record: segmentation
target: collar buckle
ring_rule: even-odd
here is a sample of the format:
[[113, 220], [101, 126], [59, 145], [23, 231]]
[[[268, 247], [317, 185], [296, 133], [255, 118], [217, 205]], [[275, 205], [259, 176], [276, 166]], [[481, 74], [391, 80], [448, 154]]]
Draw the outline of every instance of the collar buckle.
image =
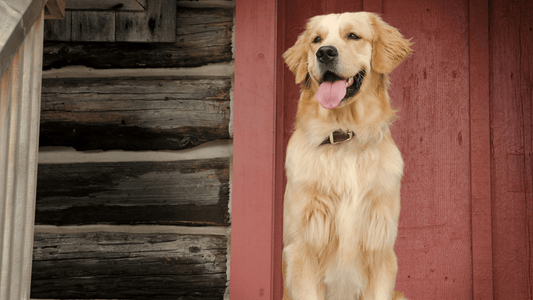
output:
[[352, 139], [354, 135], [353, 131], [347, 130], [349, 131], [345, 132], [341, 130], [337, 130], [330, 133], [329, 138], [325, 140], [322, 144], [325, 144], [329, 142], [331, 145], [337, 144], [348, 141]]

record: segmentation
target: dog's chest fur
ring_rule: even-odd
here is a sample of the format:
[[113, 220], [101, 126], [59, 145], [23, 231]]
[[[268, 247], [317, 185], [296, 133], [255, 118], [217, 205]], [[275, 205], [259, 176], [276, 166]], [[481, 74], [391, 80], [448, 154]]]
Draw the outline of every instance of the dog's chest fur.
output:
[[378, 138], [362, 141], [358, 134], [357, 129], [353, 129], [355, 136], [352, 140], [333, 145], [314, 145], [319, 141], [323, 140], [325, 135], [321, 135], [317, 138], [311, 136], [302, 130], [295, 130], [287, 148], [286, 167], [288, 179], [294, 184], [301, 185], [309, 184], [315, 186], [317, 190], [322, 191], [327, 194], [333, 193], [338, 195], [347, 194], [357, 195], [365, 193], [372, 189], [382, 189], [399, 184], [403, 171], [403, 163], [400, 152], [392, 141], [388, 127], [382, 128]]
[[[403, 171], [403, 163], [399, 150], [392, 141], [388, 126], [382, 126], [379, 138], [363, 141], [357, 136], [358, 132], [354, 129], [356, 137], [352, 140], [340, 144], [316, 146], [316, 138], [308, 134], [317, 130], [306, 131], [302, 128], [296, 130], [291, 138], [287, 150], [286, 166], [288, 183], [285, 207], [285, 234], [286, 242], [302, 238], [318, 249], [335, 246], [341, 249], [352, 249], [362, 247], [371, 250], [378, 250], [394, 242], [396, 237], [399, 206], [399, 201], [382, 199], [381, 193], [387, 194], [394, 190], [399, 190], [400, 181]], [[305, 224], [297, 224], [302, 215], [306, 217]]]

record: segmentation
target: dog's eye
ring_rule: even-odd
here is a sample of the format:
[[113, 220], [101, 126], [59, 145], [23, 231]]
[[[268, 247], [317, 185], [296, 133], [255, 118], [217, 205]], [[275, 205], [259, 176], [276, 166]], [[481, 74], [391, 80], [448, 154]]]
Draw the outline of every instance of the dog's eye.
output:
[[321, 39], [318, 35], [313, 41], [313, 43], [318, 43], [322, 40]]
[[353, 33], [350, 33], [348, 36], [349, 39], [357, 40], [361, 39], [360, 37]]

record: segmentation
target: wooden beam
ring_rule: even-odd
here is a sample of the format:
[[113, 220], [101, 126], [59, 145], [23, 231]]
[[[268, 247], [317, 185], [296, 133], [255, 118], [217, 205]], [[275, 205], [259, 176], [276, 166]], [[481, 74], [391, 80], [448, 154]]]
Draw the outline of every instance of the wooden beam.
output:
[[45, 6], [45, 19], [64, 19], [65, 17], [65, 0], [48, 0]]
[[53, 233], [35, 232], [32, 276], [31, 297], [42, 299], [136, 299], [222, 299], [226, 288], [227, 279], [226, 272], [227, 237], [215, 235], [194, 235], [167, 233], [92, 232], [70, 233]]
[[231, 79], [227, 78], [219, 78], [199, 77], [195, 78], [177, 77], [139, 77], [135, 78], [70, 78], [58, 79], [46, 78], [43, 81], [40, 146], [66, 146], [81, 150], [108, 150], [112, 149], [133, 150], [177, 150], [191, 148], [210, 141], [229, 138], [230, 104]]
[[163, 162], [127, 162], [105, 163], [49, 164], [39, 164], [38, 185], [35, 223], [39, 225], [72, 225], [105, 224], [126, 225], [147, 224], [196, 226], [229, 226], [228, 202], [229, 198], [229, 158], [216, 158], [214, 159], [186, 160]]

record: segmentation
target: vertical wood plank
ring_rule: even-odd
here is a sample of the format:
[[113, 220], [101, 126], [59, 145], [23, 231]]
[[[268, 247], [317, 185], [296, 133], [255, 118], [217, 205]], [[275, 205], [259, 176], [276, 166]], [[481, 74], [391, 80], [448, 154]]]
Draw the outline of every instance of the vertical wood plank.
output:
[[[279, 300], [283, 298], [284, 289], [282, 269], [283, 243], [283, 201], [286, 182], [284, 163], [285, 161], [285, 149], [286, 149], [284, 137], [285, 129], [285, 117], [277, 117], [275, 121], [275, 164], [274, 169], [275, 185], [274, 204], [273, 208], [274, 218], [274, 236], [273, 259], [273, 295], [272, 299]], [[283, 59], [278, 59], [276, 63], [276, 99], [283, 99], [276, 102], [276, 107], [275, 116], [285, 116], [285, 105], [286, 99], [284, 98], [285, 82], [284, 74], [285, 70], [285, 65]], [[280, 58], [286, 49], [285, 41], [286, 19], [287, 14], [285, 8], [286, 4], [286, 0], [278, 0], [277, 7], [278, 12], [277, 15], [277, 57]]]
[[17, 289], [20, 284], [20, 274], [21, 270], [15, 266], [16, 255], [20, 249], [16, 249], [13, 243], [13, 237], [16, 229], [13, 224], [14, 210], [17, 200], [14, 193], [16, 172], [16, 147], [18, 136], [17, 126], [20, 113], [21, 100], [22, 74], [21, 66], [23, 62], [24, 57], [21, 53], [24, 49], [23, 45], [15, 55], [9, 68], [2, 76], [2, 93], [0, 97], [0, 136], [2, 144], [7, 146], [0, 147], [0, 165], [2, 172], [0, 179], [0, 206], [0, 225], [2, 229], [0, 237], [0, 245], [2, 262], [0, 266], [0, 300], [9, 300], [13, 289]]
[[144, 12], [116, 12], [116, 42], [174, 42], [176, 39], [176, 0], [151, 0], [148, 4], [148, 9]]
[[53, 19], [45, 20], [44, 25], [44, 39], [48, 41], [71, 41], [71, 32], [72, 12], [68, 9], [65, 13], [65, 18], [61, 19]]
[[469, 51], [470, 63], [469, 67], [470, 79], [470, 116], [471, 168], [472, 233], [472, 256], [473, 300], [479, 300], [493, 299], [492, 268], [492, 227], [491, 212], [490, 127], [489, 76], [489, 41], [488, 2], [481, 0], [469, 0]]
[[115, 11], [72, 11], [71, 15], [72, 21], [72, 27], [71, 40], [76, 41], [91, 42], [89, 41], [108, 42], [115, 41]]
[[372, 12], [380, 14], [384, 13], [383, 12], [383, 0], [363, 0], [363, 10], [368, 12]]
[[237, 0], [236, 7], [235, 57], [240, 58], [235, 61], [234, 126], [232, 205], [231, 268], [230, 291], [230, 300], [246, 299], [273, 299], [273, 264], [272, 260], [273, 238], [274, 164], [275, 138], [276, 86], [276, 40], [277, 0], [250, 1]]
[[[34, 228], [36, 191], [37, 187], [37, 177], [39, 142], [40, 110], [42, 79], [43, 43], [44, 26], [44, 12], [35, 22], [32, 34], [34, 40], [32, 49], [24, 55], [32, 58], [31, 66], [26, 67], [26, 75], [28, 79], [27, 87], [23, 90], [23, 94], [32, 101], [31, 108], [28, 113], [30, 121], [30, 126], [27, 135], [27, 144], [21, 146], [28, 149], [28, 156], [29, 160], [25, 174], [28, 183], [25, 190], [21, 192], [27, 200], [25, 210], [25, 214], [24, 218], [26, 223], [25, 227], [23, 253], [24, 260], [22, 266], [25, 271], [21, 288], [21, 299], [30, 299], [31, 276]], [[27, 71], [30, 67], [31, 72]]]
[[330, 1], [324, 1], [323, 4], [322, 4], [325, 10], [325, 14], [334, 13], [355, 12], [364, 10], [363, 7], [363, 1], [361, 0], [354, 1], [346, 0], [334, 0]]
[[39, 113], [42, 63], [43, 24], [44, 14], [42, 10], [11, 63], [9, 69], [2, 75], [0, 83], [1, 88], [0, 97], [0, 250], [0, 299], [4, 300], [29, 298], [35, 201], [38, 145]]
[[494, 0], [490, 6], [490, 86], [492, 157], [491, 172], [492, 176], [491, 185], [492, 209], [494, 299], [531, 299], [533, 292], [533, 283], [532, 272], [533, 268], [532, 249], [533, 212], [532, 153], [533, 88], [531, 83], [533, 78], [533, 60], [531, 54], [533, 49], [532, 28], [533, 3], [527, 0], [515, 1]]
[[396, 289], [404, 292], [408, 299], [472, 299], [471, 206], [470, 166], [469, 59], [468, 9], [469, 1], [458, 0], [445, 2], [409, 0], [397, 1], [388, 0], [383, 2], [383, 20], [397, 28], [407, 38], [412, 38], [414, 53], [390, 74], [392, 84], [389, 91], [393, 108], [398, 109], [398, 119], [391, 128], [393, 138], [398, 145], [405, 163], [398, 234], [395, 248], [399, 266]]

